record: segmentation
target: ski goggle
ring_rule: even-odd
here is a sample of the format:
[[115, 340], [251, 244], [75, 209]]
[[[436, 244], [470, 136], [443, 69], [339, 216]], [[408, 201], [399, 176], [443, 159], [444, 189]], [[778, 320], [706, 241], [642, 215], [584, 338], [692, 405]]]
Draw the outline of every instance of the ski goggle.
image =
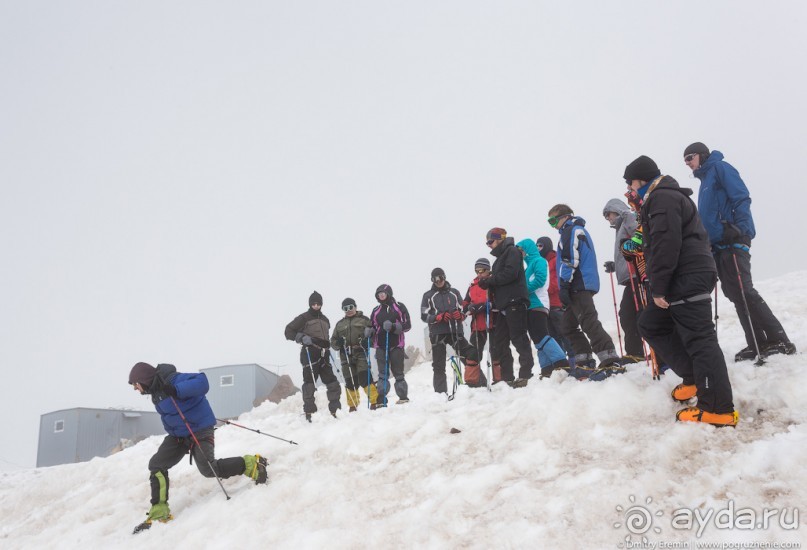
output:
[[547, 221], [551, 227], [555, 228], [558, 226], [560, 219], [564, 216], [551, 216], [547, 218]]
[[347, 305], [342, 307], [342, 310], [346, 312], [354, 310], [357, 307], [354, 305]]

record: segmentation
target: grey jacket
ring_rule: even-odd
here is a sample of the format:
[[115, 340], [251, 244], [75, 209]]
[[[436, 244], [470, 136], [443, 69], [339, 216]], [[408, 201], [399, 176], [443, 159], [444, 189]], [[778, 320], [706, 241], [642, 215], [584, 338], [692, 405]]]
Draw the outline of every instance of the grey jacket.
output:
[[619, 215], [612, 226], [616, 231], [614, 251], [614, 258], [617, 280], [620, 285], [629, 285], [630, 275], [627, 263], [620, 250], [622, 242], [632, 237], [638, 225], [635, 213], [631, 211], [627, 204], [623, 201], [615, 198], [608, 201], [603, 210], [603, 215], [609, 212], [613, 212]]

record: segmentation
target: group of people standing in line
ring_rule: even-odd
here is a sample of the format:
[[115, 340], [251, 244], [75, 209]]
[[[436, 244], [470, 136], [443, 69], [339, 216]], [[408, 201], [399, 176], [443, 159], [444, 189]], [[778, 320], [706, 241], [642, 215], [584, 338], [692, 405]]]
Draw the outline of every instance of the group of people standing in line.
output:
[[[474, 264], [475, 276], [464, 296], [450, 284], [443, 269], [433, 268], [430, 287], [421, 298], [421, 320], [429, 326], [434, 392], [448, 393], [446, 366], [448, 345], [465, 366], [464, 381], [471, 388], [504, 382], [515, 388], [524, 387], [533, 376], [535, 347], [542, 379], [559, 368], [580, 380], [598, 381], [625, 371], [626, 364], [653, 360], [655, 374], [670, 369], [684, 380], [672, 392], [673, 399], [684, 404], [697, 397], [697, 406], [678, 410], [676, 420], [735, 426], [738, 420], [725, 361], [712, 320], [711, 294], [719, 277], [725, 296], [735, 305], [748, 345], [734, 356], [736, 361], [762, 358], [775, 353], [794, 354], [797, 349], [753, 285], [750, 268], [750, 244], [755, 235], [749, 192], [736, 169], [723, 160], [723, 155], [698, 142], [686, 147], [683, 160], [701, 182], [697, 207], [690, 197], [693, 190], [680, 187], [672, 177], [662, 175], [653, 159], [641, 155], [625, 167], [628, 203], [616, 198], [608, 201], [601, 214], [615, 231], [614, 260], [605, 262], [605, 268], [624, 287], [618, 315], [625, 337], [625, 349], [617, 353], [614, 342], [601, 325], [593, 298], [600, 289], [599, 268], [593, 242], [584, 221], [565, 203], [551, 207], [546, 221], [559, 232], [556, 249], [549, 236], [517, 241], [498, 226], [487, 232], [485, 241], [495, 262], [480, 257]], [[287, 324], [284, 336], [301, 344], [304, 413], [309, 421], [317, 408], [313, 397], [317, 377], [325, 385], [332, 416], [340, 409], [340, 385], [330, 365], [330, 347], [339, 353], [350, 412], [357, 410], [363, 388], [371, 408], [386, 407], [391, 375], [399, 403], [408, 403], [409, 395], [403, 369], [405, 334], [413, 326], [406, 305], [395, 300], [389, 284], [376, 288], [377, 305], [368, 317], [358, 310], [355, 300], [347, 297], [342, 304], [344, 315], [330, 335], [330, 323], [321, 310], [323, 297], [315, 291], [309, 298], [309, 309]], [[372, 380], [372, 349], [378, 369], [378, 381]], [[465, 338], [463, 321], [470, 316], [470, 338]], [[489, 352], [487, 370], [481, 367], [486, 344]], [[515, 373], [512, 347], [518, 353], [519, 369]]]
[[[481, 257], [474, 264], [476, 276], [463, 296], [451, 285], [440, 267], [431, 270], [432, 285], [421, 298], [421, 320], [429, 326], [434, 392], [447, 393], [446, 358], [449, 345], [465, 366], [465, 382], [471, 387], [485, 387], [489, 382], [479, 363], [488, 344], [492, 383], [505, 382], [515, 388], [524, 387], [533, 376], [533, 345], [537, 351], [541, 379], [560, 368], [576, 378], [597, 381], [625, 371], [626, 364], [652, 359], [655, 374], [669, 368], [683, 380], [672, 391], [672, 399], [683, 404], [697, 397], [697, 405], [678, 410], [676, 420], [735, 427], [738, 421], [724, 355], [719, 346], [712, 316], [711, 296], [719, 277], [725, 296], [734, 304], [748, 345], [735, 354], [735, 361], [757, 359], [757, 365], [770, 354], [796, 354], [796, 348], [771, 310], [753, 286], [750, 264], [750, 247], [755, 234], [749, 191], [735, 168], [726, 162], [722, 154], [697, 141], [684, 150], [684, 161], [701, 183], [696, 207], [691, 189], [681, 188], [673, 177], [662, 175], [654, 160], [642, 155], [627, 165], [624, 174], [628, 203], [613, 198], [603, 207], [603, 216], [616, 231], [614, 260], [605, 262], [605, 273], [615, 273], [624, 290], [618, 314], [625, 336], [625, 354], [621, 356], [600, 323], [593, 299], [600, 286], [597, 257], [585, 221], [564, 203], [549, 209], [547, 222], [559, 232], [556, 251], [549, 236], [515, 242], [502, 227], [489, 230], [485, 239], [495, 263]], [[399, 404], [410, 401], [404, 373], [405, 334], [413, 326], [406, 306], [394, 298], [392, 288], [384, 283], [375, 290], [378, 305], [365, 317], [351, 297], [342, 301], [343, 316], [331, 334], [329, 321], [322, 312], [323, 297], [315, 291], [309, 298], [309, 309], [287, 324], [285, 337], [301, 344], [304, 412], [308, 421], [317, 409], [314, 398], [316, 379], [325, 384], [330, 411], [334, 416], [341, 407], [339, 383], [330, 365], [330, 347], [339, 353], [350, 412], [358, 408], [362, 388], [372, 408], [386, 407], [391, 375]], [[170, 521], [168, 470], [190, 453], [203, 476], [223, 478], [244, 474], [258, 484], [267, 483], [266, 459], [257, 453], [215, 460], [213, 429], [217, 421], [205, 396], [209, 388], [205, 374], [179, 373], [173, 365], [138, 363], [131, 369], [128, 382], [136, 391], [150, 396], [168, 434], [150, 461], [151, 508], [135, 532], [149, 528], [153, 521]], [[374, 382], [370, 365], [374, 348], [379, 378]], [[463, 335], [463, 320], [471, 317], [469, 341]], [[516, 376], [511, 346], [518, 352], [519, 368]]]

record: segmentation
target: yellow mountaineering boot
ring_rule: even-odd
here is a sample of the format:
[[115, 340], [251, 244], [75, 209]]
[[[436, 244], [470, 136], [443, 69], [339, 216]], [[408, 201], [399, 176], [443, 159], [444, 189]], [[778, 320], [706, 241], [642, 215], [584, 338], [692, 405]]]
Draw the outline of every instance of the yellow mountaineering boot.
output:
[[267, 466], [267, 459], [258, 454], [254, 455], [244, 455], [245, 467], [244, 475], [254, 480], [256, 484], [265, 484], [268, 478], [266, 466]]

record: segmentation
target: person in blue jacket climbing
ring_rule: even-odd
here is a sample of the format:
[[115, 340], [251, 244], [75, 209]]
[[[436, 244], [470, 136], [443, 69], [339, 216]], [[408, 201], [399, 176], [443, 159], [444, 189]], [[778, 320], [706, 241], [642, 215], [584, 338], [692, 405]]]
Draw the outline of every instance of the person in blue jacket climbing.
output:
[[167, 522], [172, 518], [168, 504], [169, 481], [168, 470], [181, 461], [184, 456], [190, 453], [199, 471], [203, 476], [225, 478], [243, 474], [260, 484], [267, 482], [266, 459], [259, 454], [219, 459], [214, 459], [214, 429], [216, 418], [205, 395], [210, 387], [205, 373], [179, 373], [172, 364], [159, 364], [156, 368], [147, 363], [139, 362], [132, 367], [129, 376], [129, 384], [141, 394], [149, 395], [160, 417], [167, 435], [149, 462], [151, 493], [151, 507], [144, 523], [148, 525], [153, 521]]

